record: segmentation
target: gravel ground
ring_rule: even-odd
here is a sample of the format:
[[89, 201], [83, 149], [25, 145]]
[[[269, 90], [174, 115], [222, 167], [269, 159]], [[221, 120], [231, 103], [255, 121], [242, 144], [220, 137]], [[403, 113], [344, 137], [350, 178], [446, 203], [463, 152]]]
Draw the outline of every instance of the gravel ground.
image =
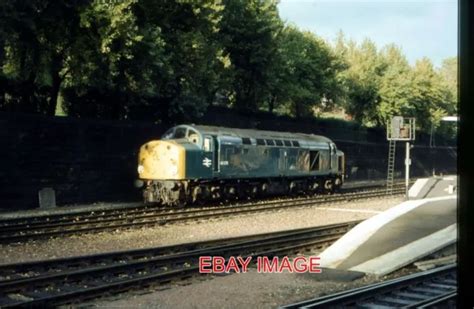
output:
[[[260, 233], [322, 225], [367, 218], [396, 205], [403, 201], [402, 197], [335, 203], [313, 208], [287, 209], [276, 212], [250, 214], [229, 218], [224, 218], [198, 223], [181, 224], [125, 231], [120, 231], [52, 239], [48, 241], [38, 241], [25, 244], [0, 246], [0, 263], [7, 263], [90, 254], [103, 252], [141, 248]], [[82, 304], [81, 307], [136, 308], [273, 308], [290, 303], [368, 284], [380, 280], [370, 275], [353, 281], [342, 282], [329, 280], [320, 274], [294, 274], [290, 273], [274, 274], [270, 273], [264, 274], [257, 273], [252, 267], [248, 273], [225, 276], [201, 276], [184, 282], [184, 285], [173, 284], [163, 287], [120, 294]]]
[[170, 289], [154, 291], [141, 295], [128, 293], [117, 300], [105, 299], [84, 305], [88, 306], [108, 308], [179, 308], [183, 309], [190, 308], [275, 308], [281, 305], [287, 304], [342, 290], [353, 288], [368, 284], [374, 281], [374, 277], [367, 277], [351, 282], [337, 282], [318, 279], [318, 275], [284, 273], [280, 274], [271, 273], [261, 274], [252, 269], [248, 272], [243, 274], [234, 274], [222, 277], [208, 277], [207, 281], [195, 282], [191, 285], [182, 286], [174, 285]]
[[281, 210], [276, 212], [259, 213], [242, 215], [237, 217], [221, 218], [210, 221], [204, 221], [200, 223], [187, 223], [130, 230], [126, 231], [104, 232], [95, 234], [71, 236], [47, 240], [34, 241], [24, 244], [0, 245], [0, 264], [56, 258], [115, 251], [143, 248], [190, 242], [245, 235], [316, 226], [368, 218], [403, 201], [402, 197], [395, 198], [375, 199], [362, 201], [334, 203], [319, 207]]
[[112, 203], [98, 202], [92, 204], [82, 205], [72, 204], [74, 205], [60, 206], [56, 207], [58, 208], [46, 209], [32, 209], [28, 210], [14, 211], [7, 209], [0, 209], [0, 219], [29, 218], [29, 217], [68, 214], [73, 214], [87, 212], [97, 212], [101, 210], [132, 208], [143, 206], [143, 203], [139, 202], [121, 203]]
[[320, 274], [264, 273], [266, 274], [257, 273], [255, 269], [250, 269], [248, 273], [230, 275], [221, 277], [204, 277], [199, 283], [196, 279], [191, 285], [171, 285], [134, 293], [133, 292], [101, 299], [80, 305], [86, 307], [109, 308], [179, 308], [183, 309], [192, 308], [276, 308], [282, 305], [289, 304], [363, 286], [384, 280], [388, 280], [413, 273], [419, 271], [411, 265], [385, 277], [378, 278], [370, 274], [354, 281], [344, 281], [325, 278]]

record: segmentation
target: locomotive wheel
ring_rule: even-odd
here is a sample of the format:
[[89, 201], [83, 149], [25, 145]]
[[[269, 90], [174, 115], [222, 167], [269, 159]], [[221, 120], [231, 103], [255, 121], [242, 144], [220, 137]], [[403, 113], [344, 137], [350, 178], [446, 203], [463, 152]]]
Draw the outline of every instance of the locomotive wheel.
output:
[[195, 186], [197, 187], [193, 188], [192, 197], [192, 202], [195, 203], [200, 200], [202, 200], [202, 190], [199, 186]]
[[225, 188], [225, 195], [226, 199], [231, 200], [236, 200], [238, 197], [237, 190], [234, 186], [230, 186]]
[[297, 195], [298, 191], [298, 186], [296, 182], [292, 181], [291, 183], [290, 181], [289, 189], [288, 191], [290, 195]]
[[252, 185], [250, 189], [250, 196], [253, 198], [257, 198], [259, 194], [259, 191], [257, 186], [256, 185]]
[[333, 180], [329, 179], [327, 180], [325, 180], [324, 185], [324, 191], [328, 194], [333, 194], [335, 189], [335, 187], [333, 183]]
[[334, 192], [340, 192], [342, 184], [342, 182], [340, 178], [336, 178], [334, 184], [335, 182], [334, 187], [333, 193]]

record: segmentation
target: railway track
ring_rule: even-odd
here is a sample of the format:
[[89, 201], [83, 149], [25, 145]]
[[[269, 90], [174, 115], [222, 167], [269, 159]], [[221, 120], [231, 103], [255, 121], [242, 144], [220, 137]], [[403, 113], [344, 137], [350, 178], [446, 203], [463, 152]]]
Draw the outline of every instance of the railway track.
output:
[[[0, 228], [15, 226], [28, 226], [45, 223], [59, 223], [79, 221], [86, 221], [91, 219], [120, 217], [125, 214], [130, 215], [139, 215], [153, 212], [157, 210], [172, 212], [180, 209], [176, 207], [166, 207], [136, 203], [126, 207], [94, 210], [86, 210], [79, 212], [63, 213], [57, 214], [53, 213], [34, 216], [11, 218], [0, 220]], [[380, 189], [384, 187], [380, 185], [367, 185], [346, 189], [342, 189], [342, 193], [354, 193], [360, 191], [365, 191], [373, 189]], [[211, 207], [218, 207], [233, 206], [231, 203], [226, 205], [211, 205]], [[200, 209], [197, 207], [191, 207], [187, 209]], [[272, 202], [271, 200], [263, 201], [262, 202]], [[402, 183], [396, 183], [396, 185], [402, 185]]]
[[[191, 208], [135, 208], [130, 210], [93, 213], [88, 212], [82, 216], [78, 215], [53, 216], [26, 218], [0, 221], [0, 243], [9, 243], [22, 242], [66, 235], [90, 233], [105, 231], [147, 227], [190, 221], [197, 221], [229, 216], [291, 208], [292, 207], [308, 207], [328, 203], [388, 196], [385, 189], [377, 189], [351, 192], [342, 194], [326, 195], [294, 199], [264, 201], [257, 203], [248, 203], [235, 205]], [[393, 195], [405, 193], [404, 189], [400, 186], [393, 189]]]
[[199, 274], [198, 262], [199, 256], [222, 256], [226, 258], [237, 255], [245, 257], [288, 255], [321, 249], [331, 244], [361, 221], [349, 222], [324, 226], [241, 237], [147, 249], [117, 252], [86, 256], [6, 265], [0, 266], [0, 307], [4, 308], [18, 306], [53, 306], [61, 304], [82, 301], [90, 298], [148, 286], [152, 284], [161, 284], [184, 279]]
[[[69, 215], [58, 217], [54, 216], [27, 218], [0, 221], [0, 243], [8, 243], [23, 242], [60, 236], [124, 229], [147, 227], [190, 221], [197, 221], [221, 217], [232, 216], [258, 212], [271, 211], [293, 207], [308, 207], [327, 203], [381, 197], [388, 195], [384, 189], [349, 192], [344, 194], [323, 195], [307, 198], [265, 201], [257, 203], [250, 203], [215, 207], [185, 208], [160, 208], [132, 209], [120, 212], [115, 211], [111, 212], [87, 213], [82, 216], [76, 215]], [[403, 194], [405, 190], [401, 187], [396, 187], [392, 194]]]
[[391, 308], [395, 307], [412, 308], [455, 308], [457, 292], [456, 265], [453, 264], [426, 271], [371, 285], [326, 296], [280, 307], [285, 309], [304, 308], [326, 308], [339, 307], [362, 308]]
[[[91, 219], [120, 217], [125, 214], [130, 215], [139, 215], [153, 212], [157, 210], [172, 212], [180, 209], [176, 207], [167, 207], [151, 205], [145, 205], [138, 203], [136, 203], [126, 207], [92, 210], [86, 210], [78, 212], [62, 213], [53, 213], [24, 217], [11, 218], [0, 220], [0, 228], [15, 226], [28, 226], [45, 223], [53, 223], [81, 221], [86, 221]], [[349, 189], [343, 188], [341, 193], [353, 193], [366, 191], [374, 189], [381, 189], [386, 186], [376, 184], [375, 184], [347, 188]], [[225, 205], [217, 204], [201, 208], [221, 207], [230, 206], [236, 206], [228, 203]], [[257, 201], [259, 203], [272, 202], [271, 197], [270, 199]], [[395, 183], [395, 187], [400, 187], [404, 184], [401, 182]], [[193, 206], [187, 209], [199, 209], [199, 207], [193, 207]], [[240, 204], [245, 205], [245, 201]], [[292, 201], [296, 199], [288, 199]]]

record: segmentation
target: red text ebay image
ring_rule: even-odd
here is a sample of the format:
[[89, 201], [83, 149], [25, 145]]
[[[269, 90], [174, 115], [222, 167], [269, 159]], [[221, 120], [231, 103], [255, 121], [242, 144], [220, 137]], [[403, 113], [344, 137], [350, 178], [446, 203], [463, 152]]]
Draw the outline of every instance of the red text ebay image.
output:
[[320, 262], [320, 258], [316, 256], [304, 257], [306, 256], [299, 256], [290, 260], [287, 255], [281, 258], [275, 257], [259, 256], [255, 258], [251, 257], [232, 256], [227, 259], [221, 256], [201, 256], [199, 259], [199, 273], [228, 273], [230, 272], [243, 273], [247, 272], [250, 264], [254, 262], [259, 273], [280, 273], [284, 272], [297, 273], [303, 273], [307, 272], [312, 273], [321, 273]]

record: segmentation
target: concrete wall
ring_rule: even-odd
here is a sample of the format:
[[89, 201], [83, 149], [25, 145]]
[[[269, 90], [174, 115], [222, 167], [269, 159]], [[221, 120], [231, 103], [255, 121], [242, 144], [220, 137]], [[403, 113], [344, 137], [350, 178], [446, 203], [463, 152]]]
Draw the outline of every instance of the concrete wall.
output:
[[[140, 193], [132, 184], [136, 178], [137, 152], [140, 145], [149, 140], [159, 138], [168, 127], [143, 122], [87, 120], [63, 118], [59, 117], [52, 118], [34, 115], [0, 113], [0, 209], [21, 209], [38, 207], [38, 190], [45, 187], [53, 187], [56, 192], [58, 205], [77, 203], [90, 203], [102, 201], [141, 201]], [[294, 122], [295, 129], [291, 128], [291, 122], [280, 122], [271, 121], [252, 123], [254, 120], [234, 115], [233, 119], [239, 126], [229, 122], [228, 126], [252, 127], [262, 129], [274, 129], [280, 123], [280, 130], [307, 132], [322, 134], [334, 139], [340, 149], [346, 153], [348, 170], [351, 179], [384, 178], [386, 172], [387, 142], [376, 143], [368, 142], [367, 133], [342, 131], [337, 129], [324, 128], [325, 132], [320, 128]], [[456, 167], [456, 150], [451, 148], [439, 148], [435, 150], [424, 148], [416, 148], [412, 150], [413, 156], [414, 175], [431, 174], [432, 164], [438, 164], [438, 171], [454, 171]], [[211, 111], [198, 122], [209, 124], [222, 124], [224, 118]], [[398, 149], [398, 170], [403, 171], [403, 163], [404, 149]]]
[[[388, 142], [382, 143], [373, 143], [342, 141], [334, 139], [339, 148], [346, 153], [347, 158], [346, 163], [347, 174], [349, 175], [348, 180], [365, 179], [382, 179], [386, 177], [388, 156]], [[412, 164], [410, 167], [410, 174], [412, 177], [421, 176], [429, 176], [434, 172], [437, 174], [452, 174], [456, 173], [457, 161], [457, 152], [456, 148], [450, 147], [439, 147], [433, 148], [423, 145], [417, 145], [415, 142], [415, 147], [411, 149], [411, 156]], [[405, 177], [405, 167], [404, 163], [406, 147], [404, 142], [397, 142], [395, 169], [395, 173], [396, 177]]]
[[98, 201], [139, 200], [141, 194], [132, 186], [136, 175], [136, 154], [139, 146], [149, 139], [159, 138], [165, 128], [147, 123], [118, 122], [108, 121], [95, 121], [61, 118], [48, 118], [34, 115], [0, 114], [0, 139], [2, 147], [0, 154], [0, 200], [2, 209], [30, 208], [38, 206], [38, 190], [43, 187], [53, 187], [56, 191], [58, 204], [81, 203], [90, 203]]

